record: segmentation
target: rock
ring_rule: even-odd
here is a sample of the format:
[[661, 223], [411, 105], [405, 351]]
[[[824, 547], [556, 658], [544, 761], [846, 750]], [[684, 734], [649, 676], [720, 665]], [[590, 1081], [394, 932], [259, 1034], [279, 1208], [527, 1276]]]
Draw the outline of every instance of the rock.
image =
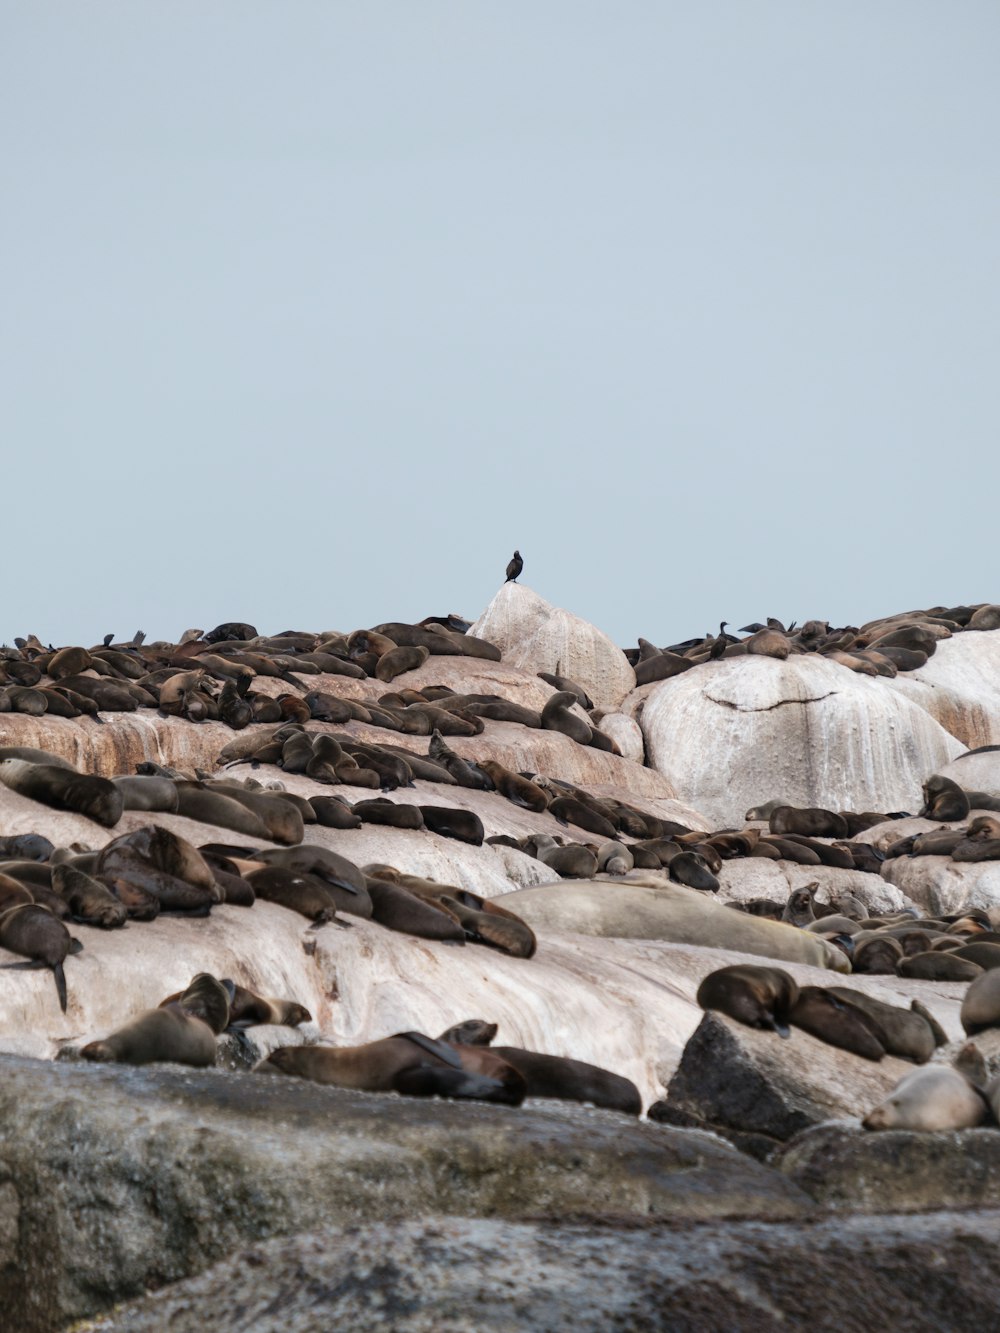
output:
[[904, 1213], [953, 1208], [985, 1208], [995, 1204], [1000, 1184], [1000, 1134], [994, 1127], [935, 1133], [893, 1130], [866, 1132], [856, 1125], [831, 1124], [811, 1128], [788, 1144], [771, 1162], [811, 1196], [828, 1208], [857, 1213], [893, 1212]]
[[900, 910], [909, 904], [905, 894], [878, 875], [826, 866], [804, 866], [796, 863], [752, 857], [735, 859], [724, 862], [718, 876], [720, 883], [718, 899], [725, 902], [746, 902], [756, 898], [771, 898], [782, 903], [791, 891], [808, 883], [819, 882], [816, 898], [819, 903], [829, 904], [836, 895], [849, 892], [863, 903], [872, 915]]
[[6, 1208], [19, 1208], [16, 1262], [0, 1271], [5, 1326], [30, 1333], [55, 1327], [197, 1272], [250, 1242], [316, 1227], [445, 1213], [467, 1218], [589, 1215], [598, 1203], [603, 1214], [621, 1219], [663, 1217], [698, 1219], [763, 1215], [776, 1220], [802, 1216], [811, 1206], [792, 1182], [706, 1135], [635, 1123], [607, 1111], [514, 1109], [348, 1092], [281, 1077], [161, 1068], [124, 1069], [6, 1059], [0, 1076], [0, 1122], [5, 1126], [0, 1171], [15, 1193]]
[[583, 687], [596, 706], [615, 711], [635, 685], [635, 674], [624, 654], [603, 632], [584, 620], [550, 604], [526, 586], [510, 582], [503, 585], [469, 632], [475, 636], [488, 639], [502, 650], [504, 663], [536, 672], [542, 671], [567, 677]]
[[968, 753], [960, 755], [949, 764], [937, 770], [942, 775], [951, 779], [967, 790], [984, 792], [1000, 799], [1000, 750], [978, 754]]
[[639, 1329], [654, 1333], [700, 1333], [724, 1328], [733, 1333], [809, 1327], [815, 1333], [836, 1333], [860, 1327], [861, 1313], [876, 1305], [880, 1327], [930, 1333], [947, 1328], [988, 1329], [1000, 1322], [1000, 1214], [990, 1211], [971, 1215], [934, 1213], [921, 1217], [831, 1218], [807, 1224], [729, 1222], [691, 1229], [653, 1224], [631, 1228], [439, 1218], [332, 1229], [256, 1244], [194, 1278], [121, 1309], [93, 1326], [93, 1333], [245, 1333], [320, 1333], [390, 1327], [397, 1333], [457, 1333], [518, 1327], [561, 1333]]
[[665, 1099], [654, 1104], [647, 1113], [652, 1120], [716, 1131], [760, 1159], [802, 1130], [832, 1117], [859, 1116], [885, 1097], [913, 1065], [888, 1055], [876, 1063], [829, 1045], [794, 1027], [789, 1039], [738, 1024], [718, 1013], [708, 1012], [688, 1042]]
[[950, 733], [970, 748], [1000, 743], [1000, 630], [958, 634], [945, 641], [940, 641], [934, 654], [925, 665], [911, 672], [900, 673], [886, 684], [924, 709]]
[[599, 725], [600, 730], [616, 742], [623, 757], [637, 764], [643, 765], [645, 757], [644, 742], [641, 729], [634, 719], [623, 713], [615, 712], [604, 714]]
[[949, 915], [967, 907], [1000, 908], [1000, 861], [958, 862], [942, 856], [894, 857], [883, 864], [884, 879], [895, 885], [930, 916]]
[[644, 698], [632, 696], [622, 708], [638, 717], [645, 739], [648, 762], [718, 826], [739, 826], [746, 809], [775, 797], [797, 806], [839, 809], [918, 809], [923, 779], [960, 753], [960, 744], [921, 708], [885, 686], [884, 680], [861, 676], [816, 655], [796, 655], [784, 661], [743, 656], [706, 664], [649, 688]]

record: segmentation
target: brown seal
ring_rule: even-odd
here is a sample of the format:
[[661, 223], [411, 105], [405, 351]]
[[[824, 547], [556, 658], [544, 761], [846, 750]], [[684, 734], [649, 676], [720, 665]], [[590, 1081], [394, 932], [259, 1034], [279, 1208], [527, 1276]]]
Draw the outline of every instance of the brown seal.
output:
[[[20, 901], [0, 909], [0, 946], [38, 964], [50, 967], [53, 972], [61, 1011], [65, 1013], [67, 1008], [67, 991], [63, 962], [70, 953], [79, 951], [83, 946], [72, 937], [64, 924], [50, 910], [36, 903]], [[31, 892], [10, 880], [23, 893]]]
[[492, 781], [496, 790], [503, 796], [517, 806], [537, 812], [543, 812], [548, 807], [548, 798], [545, 792], [533, 782], [506, 768], [501, 764], [492, 760], [484, 760], [479, 762], [479, 767]]
[[304, 1046], [279, 1048], [256, 1068], [261, 1072], [275, 1072], [304, 1078], [323, 1084], [374, 1092], [396, 1091], [405, 1094], [482, 1100], [520, 1106], [527, 1092], [524, 1077], [488, 1048], [451, 1046], [418, 1033], [404, 1033], [357, 1047]]
[[164, 1002], [164, 1007], [145, 1011], [104, 1039], [90, 1043], [82, 1049], [81, 1056], [87, 1060], [140, 1065], [157, 1062], [171, 1062], [200, 1067], [214, 1065], [216, 1057], [216, 1035], [225, 1029], [229, 1015], [229, 997], [225, 987], [208, 973], [197, 974], [185, 992]]
[[557, 691], [549, 697], [542, 710], [541, 719], [542, 728], [558, 731], [580, 744], [590, 746], [592, 738], [592, 729], [588, 723], [571, 712], [570, 708], [577, 703], [576, 696], [568, 691]]
[[123, 812], [123, 797], [112, 782], [104, 778], [82, 774], [56, 765], [36, 764], [20, 759], [9, 758], [0, 761], [0, 781], [16, 793], [54, 808], [81, 814], [106, 827], [113, 827], [120, 819]]
[[706, 976], [699, 986], [696, 999], [702, 1009], [720, 1011], [736, 1021], [751, 1027], [774, 1031], [784, 1038], [789, 1036], [789, 1016], [799, 994], [797, 985], [791, 976], [781, 969], [747, 964], [737, 964], [718, 969]]
[[462, 809], [431, 805], [419, 805], [419, 809], [422, 815], [425, 827], [431, 832], [478, 846], [482, 845], [485, 833], [482, 821], [474, 812]]
[[933, 775], [923, 785], [924, 805], [918, 817], [931, 819], [940, 822], [953, 822], [962, 820], [968, 817], [970, 810], [968, 797], [958, 784], [940, 775]]
[[424, 825], [420, 807], [406, 803], [392, 801], [387, 798], [374, 798], [354, 803], [353, 811], [363, 822], [397, 828], [414, 830], [422, 829]]
[[956, 956], [951, 952], [933, 950], [901, 958], [897, 963], [896, 971], [899, 976], [932, 981], [973, 981], [983, 973], [983, 969], [970, 960]]
[[372, 904], [372, 919], [387, 929], [421, 938], [452, 942], [465, 945], [465, 932], [458, 920], [443, 904], [417, 896], [402, 886], [370, 875], [366, 880], [368, 893]]
[[169, 778], [158, 776], [121, 776], [110, 779], [122, 795], [124, 810], [164, 812], [176, 812], [178, 808], [178, 796], [176, 784]]
[[878, 1023], [859, 1007], [832, 990], [822, 987], [808, 986], [801, 989], [788, 1019], [791, 1023], [828, 1044], [847, 1050], [873, 1061], [879, 1061], [887, 1051]]
[[1000, 1026], [1000, 972], [992, 969], [977, 976], [968, 987], [961, 1008], [961, 1022], [966, 1034], [971, 1036], [980, 1031]]
[[426, 646], [401, 646], [392, 648], [380, 656], [374, 673], [377, 679], [387, 683], [403, 674], [417, 669], [425, 663], [431, 652]]
[[944, 1131], [976, 1127], [987, 1117], [987, 1101], [957, 1069], [941, 1064], [932, 1064], [916, 1069], [903, 1077], [886, 1100], [869, 1112], [862, 1122], [865, 1130], [893, 1130]]
[[768, 818], [770, 832], [774, 834], [795, 834], [815, 837], [846, 838], [848, 834], [848, 825], [846, 820], [836, 812], [819, 808], [798, 808], [786, 805], [778, 807], [771, 812]]
[[68, 863], [52, 867], [52, 887], [66, 902], [74, 918], [81, 923], [105, 929], [118, 928], [126, 924], [128, 914], [125, 906], [102, 884], [88, 874]]

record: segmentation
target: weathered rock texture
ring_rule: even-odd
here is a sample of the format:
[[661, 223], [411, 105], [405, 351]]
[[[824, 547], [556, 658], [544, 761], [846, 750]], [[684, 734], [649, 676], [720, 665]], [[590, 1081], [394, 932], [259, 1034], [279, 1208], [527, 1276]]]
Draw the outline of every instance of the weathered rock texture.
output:
[[838, 1333], [874, 1327], [932, 1333], [948, 1328], [991, 1329], [1000, 1321], [1000, 1213], [963, 1214], [934, 1212], [924, 1217], [881, 1216], [769, 1224], [738, 1222], [699, 1225], [589, 1226], [440, 1218], [321, 1232], [253, 1246], [203, 1275], [132, 1305], [94, 1326], [96, 1333], [245, 1333], [356, 1333], [380, 1327], [403, 1333], [467, 1333], [471, 1330], [545, 1329], [548, 1333], [634, 1333], [767, 1333], [776, 1328]]
[[925, 665], [911, 672], [902, 673], [885, 684], [922, 707], [948, 731], [970, 748], [1000, 743], [1000, 631], [961, 633], [939, 643], [934, 654]]
[[893, 1130], [866, 1132], [857, 1125], [831, 1124], [811, 1128], [792, 1141], [772, 1162], [794, 1182], [827, 1207], [847, 1212], [917, 1212], [937, 1209], [994, 1207], [1000, 1190], [1000, 1133], [994, 1127], [937, 1133]]
[[923, 709], [877, 680], [861, 676], [834, 662], [814, 656], [797, 656], [784, 661], [746, 657], [709, 663], [634, 694], [623, 708], [639, 715], [649, 763], [719, 826], [738, 825], [747, 809], [765, 800], [780, 799], [794, 805], [844, 809], [918, 809], [923, 779], [961, 752], [962, 745]]
[[569, 677], [584, 688], [596, 706], [606, 709], [616, 709], [635, 686], [635, 674], [624, 654], [607, 635], [588, 622], [547, 602], [529, 588], [516, 583], [505, 583], [469, 632], [500, 647], [505, 664]]
[[8, 1328], [39, 1333], [203, 1269], [243, 1244], [321, 1226], [402, 1219], [437, 1213], [514, 1218], [603, 1214], [621, 1218], [798, 1217], [811, 1205], [792, 1182], [708, 1136], [631, 1122], [611, 1113], [553, 1112], [417, 1101], [324, 1088], [279, 1076], [64, 1066], [7, 1058], [0, 1079], [0, 1260], [0, 1305]]

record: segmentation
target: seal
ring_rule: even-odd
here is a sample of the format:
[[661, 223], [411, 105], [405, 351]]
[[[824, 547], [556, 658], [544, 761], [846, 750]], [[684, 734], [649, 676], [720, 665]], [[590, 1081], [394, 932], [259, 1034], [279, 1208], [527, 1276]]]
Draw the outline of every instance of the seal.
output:
[[447, 746], [439, 730], [436, 727], [432, 733], [428, 748], [429, 759], [445, 768], [459, 785], [471, 789], [492, 790], [493, 782], [478, 765], [464, 760]]
[[230, 793], [210, 788], [202, 782], [176, 781], [178, 800], [177, 813], [202, 823], [231, 830], [249, 838], [271, 841], [272, 837], [265, 822]]
[[141, 1065], [158, 1062], [172, 1062], [198, 1067], [214, 1066], [216, 1058], [216, 1034], [224, 1030], [229, 1019], [229, 997], [226, 988], [212, 976], [203, 973], [196, 976], [188, 988], [177, 997], [164, 1002], [164, 1007], [145, 1011], [104, 1039], [90, 1043], [81, 1050], [81, 1057], [91, 1061]]
[[122, 795], [109, 779], [87, 775], [57, 765], [37, 764], [21, 759], [7, 758], [0, 761], [0, 782], [16, 793], [54, 808], [81, 814], [108, 828], [114, 827], [120, 819], [124, 808]]
[[256, 898], [271, 902], [296, 912], [319, 924], [336, 920], [337, 902], [326, 884], [316, 876], [279, 866], [268, 866], [249, 872], [246, 876]]
[[829, 1044], [850, 1051], [872, 1061], [879, 1061], [886, 1052], [879, 1025], [862, 1009], [833, 991], [823, 987], [808, 986], [802, 988], [790, 1014], [790, 1023]]
[[375, 677], [381, 681], [388, 683], [405, 673], [418, 669], [425, 663], [431, 652], [426, 646], [397, 646], [387, 651], [380, 656], [374, 673]]
[[769, 831], [774, 834], [795, 834], [816, 837], [826, 837], [843, 839], [848, 837], [848, 823], [839, 813], [819, 808], [798, 808], [786, 805], [778, 807], [768, 815]]
[[755, 965], [739, 964], [718, 969], [704, 978], [698, 988], [696, 999], [701, 1009], [718, 1011], [747, 1026], [776, 1032], [780, 1037], [790, 1036], [789, 1015], [798, 998], [799, 990], [793, 978], [781, 969]]
[[124, 809], [152, 812], [176, 812], [178, 808], [178, 794], [176, 785], [170, 778], [158, 776], [121, 776], [110, 779], [122, 796]]
[[253, 791], [242, 785], [226, 779], [218, 780], [213, 779], [206, 784], [206, 790], [216, 791], [243, 806], [257, 817], [265, 827], [267, 839], [284, 845], [295, 846], [303, 841], [305, 833], [305, 818], [297, 802], [302, 800], [314, 822], [315, 816], [310, 805], [301, 798], [294, 797], [284, 792]]
[[310, 798], [310, 804], [314, 811], [319, 826], [341, 829], [352, 829], [360, 827], [362, 822], [347, 803], [334, 796], [315, 796]]
[[946, 1131], [976, 1127], [986, 1118], [987, 1104], [983, 1097], [958, 1070], [945, 1065], [933, 1064], [914, 1070], [903, 1077], [886, 1100], [871, 1110], [862, 1122], [866, 1130], [893, 1130]]
[[372, 906], [372, 919], [387, 929], [421, 938], [465, 944], [465, 931], [455, 916], [442, 904], [418, 897], [400, 885], [368, 875], [366, 883]]
[[592, 730], [588, 723], [568, 710], [577, 702], [576, 696], [568, 691], [557, 691], [551, 695], [544, 705], [541, 715], [541, 725], [543, 729], [549, 729], [560, 732], [581, 745], [590, 746], [592, 738]]
[[663, 880], [662, 876], [633, 875], [627, 882], [583, 881], [522, 889], [492, 901], [517, 913], [533, 928], [612, 938], [653, 939], [734, 950], [780, 961], [799, 962], [843, 972], [851, 970], [849, 962], [839, 950], [819, 937], [782, 923], [734, 911], [699, 892]]
[[878, 1000], [862, 992], [847, 988], [834, 986], [826, 988], [831, 994], [868, 1015], [876, 1025], [879, 1040], [888, 1054], [920, 1064], [930, 1059], [937, 1045], [935, 1030], [925, 1011], [906, 1009]]
[[126, 924], [128, 914], [125, 906], [101, 883], [68, 862], [52, 867], [52, 888], [65, 900], [74, 918], [80, 923], [105, 929], [119, 928]]
[[416, 1033], [405, 1033], [357, 1047], [304, 1046], [279, 1048], [257, 1067], [257, 1072], [280, 1073], [328, 1085], [373, 1092], [394, 1091], [409, 1095], [450, 1097], [520, 1105], [527, 1093], [524, 1077], [490, 1050], [478, 1047], [456, 1047]]
[[425, 827], [431, 832], [478, 846], [483, 844], [485, 832], [482, 820], [474, 812], [462, 809], [445, 807], [434, 805], [419, 805], [419, 809], [422, 815]]
[[815, 893], [819, 888], [819, 882], [813, 881], [792, 891], [789, 896], [781, 916], [782, 920], [800, 928], [805, 928], [816, 920], [813, 901]]
[[397, 803], [385, 798], [375, 798], [356, 802], [353, 808], [354, 813], [364, 822], [402, 829], [416, 830], [424, 827], [423, 817], [419, 807], [405, 803]]
[[148, 920], [150, 897], [163, 909], [205, 915], [221, 896], [212, 872], [199, 851], [184, 839], [161, 826], [146, 826], [112, 840], [98, 853], [93, 869], [97, 878], [129, 908], [129, 915]]
[[966, 819], [971, 812], [968, 797], [959, 785], [951, 780], [940, 775], [933, 775], [923, 785], [924, 805], [917, 816], [940, 822], [953, 822]]
[[262, 997], [228, 979], [222, 979], [221, 984], [230, 992], [228, 1023], [229, 1029], [260, 1025], [276, 1025], [296, 1027], [303, 1023], [312, 1022], [312, 1015], [306, 1007], [295, 1001], [270, 997]]
[[541, 813], [548, 807], [548, 796], [537, 784], [506, 768], [498, 762], [491, 760], [485, 760], [479, 762], [479, 768], [486, 773], [499, 793], [516, 806]]
[[1000, 974], [994, 968], [977, 976], [968, 987], [963, 1000], [961, 1010], [961, 1023], [966, 1034], [970, 1036], [989, 1028], [1000, 1027]]
[[541, 861], [562, 878], [591, 879], [598, 871], [597, 857], [589, 847], [582, 843], [571, 842], [563, 846], [549, 835], [536, 835], [524, 840], [522, 848], [526, 853]]
[[324, 884], [339, 909], [352, 915], [366, 919], [371, 916], [371, 905], [362, 871], [351, 861], [335, 852], [317, 845], [305, 844], [298, 847], [262, 850], [256, 854], [256, 859], [266, 864], [314, 877]]
[[4, 908], [0, 913], [0, 946], [38, 964], [52, 968], [61, 1010], [64, 1014], [67, 1009], [67, 990], [63, 964], [67, 955], [82, 950], [82, 945], [70, 935], [65, 925], [49, 909], [33, 902], [21, 902]]
[[973, 981], [982, 974], [983, 969], [970, 960], [956, 956], [952, 952], [934, 950], [903, 957], [897, 961], [896, 970], [899, 976], [915, 979], [938, 981]]

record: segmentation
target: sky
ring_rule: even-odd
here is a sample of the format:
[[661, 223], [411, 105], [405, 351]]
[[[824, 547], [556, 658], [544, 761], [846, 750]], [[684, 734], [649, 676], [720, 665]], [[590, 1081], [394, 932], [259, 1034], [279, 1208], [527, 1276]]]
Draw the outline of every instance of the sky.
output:
[[1000, 600], [996, 539], [1000, 468], [1000, 7], [992, 0], [756, 0], [487, 3], [483, 0], [176, 0], [0, 1], [0, 432], [4, 570], [0, 640], [33, 633], [58, 645], [134, 633], [162, 639], [238, 618], [264, 631], [344, 629], [455, 611], [474, 619], [497, 591], [514, 547], [524, 555], [523, 583], [631, 645], [639, 634], [661, 644], [770, 616], [848, 623], [933, 604]]

